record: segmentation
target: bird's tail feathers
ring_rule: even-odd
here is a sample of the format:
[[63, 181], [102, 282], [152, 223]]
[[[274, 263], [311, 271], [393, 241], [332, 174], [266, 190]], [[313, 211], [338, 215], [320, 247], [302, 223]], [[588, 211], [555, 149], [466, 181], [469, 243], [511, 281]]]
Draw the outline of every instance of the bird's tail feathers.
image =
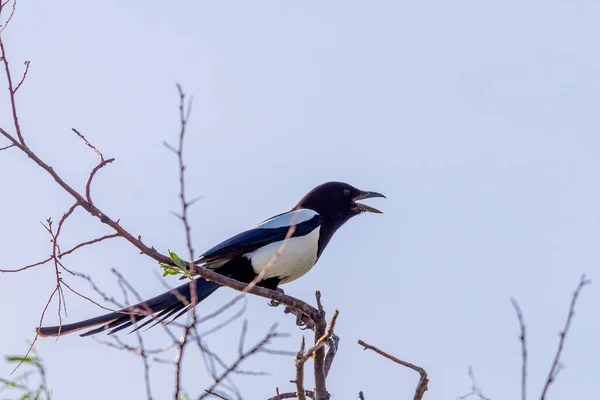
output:
[[[193, 308], [191, 295], [191, 281], [153, 298], [121, 310], [79, 322], [59, 326], [43, 327], [36, 328], [38, 335], [42, 337], [65, 335], [76, 331], [102, 325], [79, 336], [87, 336], [111, 329], [109, 335], [129, 327], [147, 318], [142, 324], [137, 326], [134, 331], [154, 322], [150, 327], [165, 321], [170, 317], [175, 314], [171, 321]], [[219, 288], [219, 284], [200, 278], [195, 279], [197, 303], [202, 301]]]

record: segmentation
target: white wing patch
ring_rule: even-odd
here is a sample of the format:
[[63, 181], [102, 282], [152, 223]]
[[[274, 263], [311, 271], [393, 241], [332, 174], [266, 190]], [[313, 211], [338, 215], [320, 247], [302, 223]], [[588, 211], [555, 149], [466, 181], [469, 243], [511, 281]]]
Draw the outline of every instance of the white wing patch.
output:
[[283, 227], [288, 227], [293, 224], [296, 225], [309, 220], [319, 214], [315, 211], [307, 209], [301, 209], [299, 210], [291, 211], [274, 217], [267, 220], [261, 223], [257, 227], [265, 229], [273, 229]]
[[[285, 244], [281, 255], [271, 266], [265, 274], [265, 278], [278, 277], [282, 277], [281, 283], [287, 283], [297, 279], [306, 274], [313, 266], [317, 259], [318, 245], [320, 226], [304, 236], [290, 238]], [[258, 274], [270, 264], [282, 245], [283, 241], [278, 241], [262, 247], [251, 253], [244, 255], [251, 260], [254, 272]]]

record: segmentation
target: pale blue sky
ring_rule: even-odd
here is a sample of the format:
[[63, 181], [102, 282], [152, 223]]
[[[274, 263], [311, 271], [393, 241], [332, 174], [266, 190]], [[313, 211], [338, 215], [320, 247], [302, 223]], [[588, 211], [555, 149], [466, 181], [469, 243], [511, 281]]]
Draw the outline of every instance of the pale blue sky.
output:
[[[524, 311], [529, 333], [530, 396], [537, 396], [548, 371], [572, 292], [582, 272], [599, 279], [600, 190], [598, 186], [600, 105], [599, 3], [594, 1], [462, 2], [331, 1], [163, 2], [107, 1], [100, 4], [70, 0], [59, 2], [20, 2], [5, 39], [15, 75], [24, 60], [32, 60], [29, 76], [18, 97], [22, 126], [29, 145], [71, 183], [81, 189], [97, 158], [69, 130], [75, 126], [116, 162], [99, 174], [94, 189], [95, 202], [105, 211], [160, 250], [185, 251], [181, 225], [168, 211], [178, 210], [176, 163], [161, 141], [175, 141], [178, 127], [176, 81], [195, 97], [187, 147], [189, 194], [204, 196], [191, 212], [194, 244], [198, 252], [292, 205], [313, 186], [332, 179], [387, 194], [388, 200], [375, 202], [386, 214], [358, 216], [339, 231], [315, 268], [304, 278], [285, 287], [288, 293], [310, 301], [315, 288], [323, 291], [327, 310], [339, 309], [340, 351], [328, 383], [336, 398], [353, 398], [363, 389], [368, 399], [411, 397], [418, 376], [361, 349], [355, 342], [360, 338], [427, 369], [431, 380], [426, 399], [452, 399], [469, 391], [468, 365], [472, 365], [485, 394], [496, 400], [520, 396], [520, 352], [517, 323], [509, 298], [515, 295]], [[0, 153], [1, 268], [19, 267], [46, 257], [51, 248], [40, 222], [51, 215], [56, 221], [72, 202], [51, 179], [15, 150]], [[130, 355], [110, 350], [88, 339], [71, 336], [37, 342], [49, 370], [48, 380], [57, 399], [145, 398], [140, 360]], [[594, 398], [600, 394], [598, 378], [600, 288], [596, 284], [584, 290], [564, 355], [565, 368], [551, 391], [551, 399]], [[0, 353], [24, 352], [53, 286], [53, 267], [48, 265], [20, 275], [0, 275], [0, 299], [5, 327], [0, 331]], [[78, 252], [67, 260], [68, 267], [93, 275], [106, 289], [119, 294], [109, 268], [119, 268], [147, 298], [162, 292], [156, 264], [119, 240]], [[275, 386], [292, 390], [293, 360], [262, 355], [245, 367], [266, 369], [272, 376], [237, 380], [249, 400], [275, 394]], [[296, 351], [301, 336], [292, 319], [252, 297], [249, 306], [250, 336], [258, 339], [275, 320], [292, 336], [275, 346]], [[63, 232], [64, 247], [108, 232], [99, 222], [79, 212]], [[196, 395], [210, 382], [198, 354], [188, 357], [184, 386]], [[229, 361], [235, 357], [240, 322], [209, 341]], [[155, 398], [169, 398], [173, 387], [171, 370], [160, 366], [152, 371]], [[68, 294], [69, 322], [102, 312], [90, 304]], [[200, 307], [209, 312], [233, 295], [222, 289]], [[0, 95], [0, 124], [5, 129], [10, 123], [6, 94]], [[158, 329], [144, 334], [149, 344], [159, 345], [167, 340]], [[87, 290], [85, 282], [69, 279], [76, 288]], [[0, 363], [0, 377], [9, 373], [9, 366]], [[47, 322], [58, 322], [53, 308]]]

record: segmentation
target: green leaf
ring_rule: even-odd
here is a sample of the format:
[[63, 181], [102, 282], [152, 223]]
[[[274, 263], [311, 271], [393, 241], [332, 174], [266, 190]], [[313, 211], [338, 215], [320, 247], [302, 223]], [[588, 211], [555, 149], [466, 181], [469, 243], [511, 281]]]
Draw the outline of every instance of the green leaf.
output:
[[182, 275], [181, 279], [192, 279], [192, 278], [187, 266], [187, 263], [182, 259], [175, 253], [169, 250], [169, 256], [172, 261], [174, 265], [163, 263], [158, 263], [163, 271], [163, 277], [170, 276]]
[[34, 363], [38, 361], [37, 357], [33, 357], [15, 356], [5, 356], [6, 361], [9, 362], [17, 362], [30, 363]]
[[187, 269], [187, 265], [185, 261], [179, 257], [176, 253], [169, 251], [169, 255], [171, 259], [174, 263], [177, 266], [182, 269]]

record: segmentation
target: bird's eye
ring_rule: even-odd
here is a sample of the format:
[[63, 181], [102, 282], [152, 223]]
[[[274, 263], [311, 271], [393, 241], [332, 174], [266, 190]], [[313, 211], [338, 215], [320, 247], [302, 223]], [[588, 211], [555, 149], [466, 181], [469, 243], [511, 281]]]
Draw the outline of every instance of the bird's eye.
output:
[[348, 189], [344, 189], [343, 192], [345, 196], [349, 196], [350, 194], [350, 190]]

